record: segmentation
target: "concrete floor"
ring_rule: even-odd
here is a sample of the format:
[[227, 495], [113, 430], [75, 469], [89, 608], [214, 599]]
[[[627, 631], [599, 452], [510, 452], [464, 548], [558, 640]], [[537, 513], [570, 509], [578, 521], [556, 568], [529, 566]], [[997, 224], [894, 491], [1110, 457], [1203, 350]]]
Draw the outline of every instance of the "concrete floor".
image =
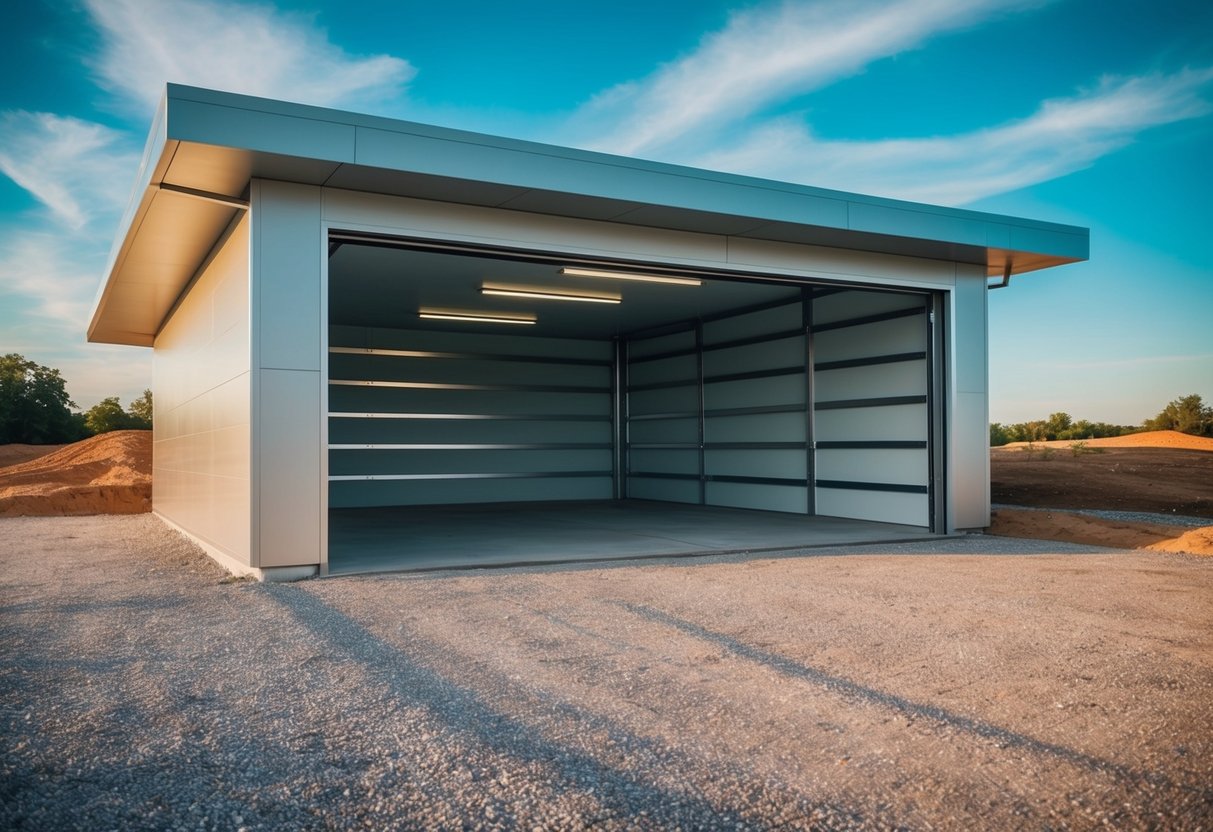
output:
[[933, 535], [919, 527], [828, 517], [814, 517], [772, 512], [629, 500], [625, 501], [490, 504], [329, 510], [329, 574], [513, 565], [615, 559], [682, 556], [931, 539]]

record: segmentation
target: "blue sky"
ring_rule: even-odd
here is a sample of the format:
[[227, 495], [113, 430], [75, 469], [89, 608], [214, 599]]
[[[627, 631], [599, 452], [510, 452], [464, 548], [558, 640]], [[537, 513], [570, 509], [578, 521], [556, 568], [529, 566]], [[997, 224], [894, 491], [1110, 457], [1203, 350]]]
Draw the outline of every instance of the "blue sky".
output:
[[1092, 239], [1091, 261], [1020, 277], [991, 296], [991, 418], [1012, 423], [1063, 410], [1078, 418], [1136, 424], [1187, 392], [1213, 398], [1213, 3], [1182, 0], [847, 0], [843, 2], [454, 2], [361, 2], [241, 3], [216, 0], [34, 0], [7, 9], [0, 65], [0, 348], [61, 369], [74, 400], [84, 408], [111, 394], [127, 402], [151, 383], [150, 352], [143, 349], [85, 344], [83, 332], [164, 82], [179, 82], [822, 186], [1089, 226]]

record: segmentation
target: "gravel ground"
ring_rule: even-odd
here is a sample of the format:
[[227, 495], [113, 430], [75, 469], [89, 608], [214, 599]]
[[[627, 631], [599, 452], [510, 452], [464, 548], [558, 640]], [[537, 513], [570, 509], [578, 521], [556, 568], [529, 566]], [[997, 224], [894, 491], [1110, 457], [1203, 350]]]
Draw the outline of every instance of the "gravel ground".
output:
[[1004, 504], [993, 504], [992, 509], [1011, 509], [1057, 513], [1068, 513], [1086, 515], [1108, 520], [1131, 522], [1152, 523], [1190, 528], [1197, 528], [1213, 525], [1213, 520], [1207, 517], [1199, 517], [1174, 514], [1132, 511], [1085, 509], [1053, 508]]
[[0, 828], [11, 829], [1092, 829], [1213, 829], [1213, 561], [1209, 559], [986, 537], [785, 555], [318, 580], [283, 586], [233, 581], [153, 516], [0, 520]]

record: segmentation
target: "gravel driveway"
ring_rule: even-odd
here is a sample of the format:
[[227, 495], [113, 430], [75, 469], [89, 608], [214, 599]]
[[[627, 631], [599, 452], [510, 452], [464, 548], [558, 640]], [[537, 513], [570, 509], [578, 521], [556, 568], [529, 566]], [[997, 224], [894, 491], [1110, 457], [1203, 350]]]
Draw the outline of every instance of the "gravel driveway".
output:
[[284, 586], [230, 581], [191, 545], [147, 514], [142, 516], [0, 520], [0, 829], [360, 829], [365, 828], [660, 829], [1199, 829], [1213, 828], [1213, 559], [987, 538], [770, 556], [319, 580]]

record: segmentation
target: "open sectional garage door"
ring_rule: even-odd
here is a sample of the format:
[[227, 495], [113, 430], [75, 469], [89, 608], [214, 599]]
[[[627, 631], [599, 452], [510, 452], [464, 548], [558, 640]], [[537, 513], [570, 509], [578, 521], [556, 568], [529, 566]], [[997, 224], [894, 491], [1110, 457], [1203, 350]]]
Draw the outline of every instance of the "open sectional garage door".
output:
[[[646, 523], [752, 523], [759, 549], [770, 531], [772, 547], [801, 545], [798, 518], [843, 518], [926, 533], [934, 529], [932, 426], [940, 418], [932, 391], [938, 348], [931, 343], [933, 295], [585, 261], [553, 255], [487, 251], [334, 233], [330, 244], [328, 382], [330, 561], [339, 572], [342, 557], [384, 560], [418, 548], [460, 547], [465, 563], [478, 561], [466, 540], [455, 541], [457, 526], [476, 525], [488, 540], [516, 539], [522, 516], [532, 529], [560, 527], [571, 545], [600, 533], [576, 522], [625, 505], [638, 507]], [[653, 532], [653, 538], [699, 541], [686, 530]], [[604, 541], [600, 555], [638, 552]], [[685, 515], [695, 507], [720, 509], [716, 514]], [[690, 552], [715, 548], [688, 541]]]

